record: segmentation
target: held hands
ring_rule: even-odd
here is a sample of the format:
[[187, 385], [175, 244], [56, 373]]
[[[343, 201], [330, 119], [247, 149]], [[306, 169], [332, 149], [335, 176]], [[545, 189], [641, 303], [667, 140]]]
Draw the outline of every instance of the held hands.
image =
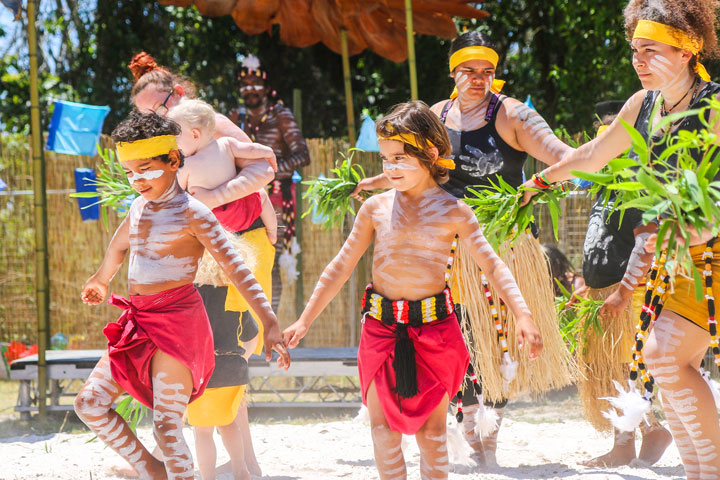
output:
[[308, 331], [308, 327], [303, 320], [298, 320], [283, 331], [283, 340], [285, 345], [289, 348], [295, 348], [298, 344], [301, 339], [306, 335]]
[[81, 293], [81, 300], [88, 305], [97, 305], [102, 303], [105, 299], [108, 289], [108, 285], [98, 279], [93, 274], [86, 282]]
[[543, 347], [543, 344], [540, 332], [530, 316], [524, 316], [517, 321], [516, 326], [516, 336], [519, 348], [522, 349], [527, 345], [529, 349], [529, 357], [531, 360], [538, 357]]
[[263, 337], [265, 352], [265, 358], [268, 363], [272, 360], [272, 350], [275, 350], [280, 355], [278, 359], [278, 367], [283, 368], [287, 371], [290, 365], [291, 361], [290, 355], [287, 350], [283, 341], [283, 337], [279, 330], [279, 327], [276, 322], [275, 324], [264, 329]]

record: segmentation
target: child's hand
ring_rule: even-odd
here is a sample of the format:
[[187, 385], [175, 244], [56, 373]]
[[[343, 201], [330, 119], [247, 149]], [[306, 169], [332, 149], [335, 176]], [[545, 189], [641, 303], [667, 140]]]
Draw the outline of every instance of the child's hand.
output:
[[619, 287], [616, 291], [606, 298], [601, 307], [599, 313], [602, 318], [612, 319], [620, 317], [626, 309], [632, 298], [632, 291], [629, 290], [623, 287]]
[[279, 368], [283, 368], [287, 371], [290, 365], [291, 361], [290, 355], [287, 350], [283, 341], [283, 337], [279, 330], [277, 323], [273, 325], [265, 328], [264, 331], [263, 337], [265, 349], [265, 357], [267, 362], [272, 361], [272, 349], [279, 353], [278, 364]]
[[527, 344], [529, 348], [529, 357], [531, 360], [538, 357], [543, 347], [542, 339], [538, 329], [531, 317], [527, 316], [519, 319], [516, 324], [516, 336], [519, 348], [522, 349]]
[[88, 305], [97, 305], [103, 302], [107, 294], [108, 284], [104, 283], [92, 276], [87, 281], [83, 287], [81, 295], [81, 300]]
[[304, 321], [298, 320], [283, 331], [283, 340], [285, 344], [291, 349], [296, 347], [301, 339], [307, 334], [308, 328]]

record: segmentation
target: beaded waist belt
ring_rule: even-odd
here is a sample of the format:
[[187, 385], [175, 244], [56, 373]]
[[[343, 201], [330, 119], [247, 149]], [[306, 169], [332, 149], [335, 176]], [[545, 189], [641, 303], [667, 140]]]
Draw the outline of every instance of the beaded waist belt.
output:
[[439, 320], [445, 319], [454, 312], [454, 305], [449, 287], [445, 288], [441, 293], [421, 300], [412, 301], [402, 300], [392, 301], [374, 292], [371, 284], [367, 285], [361, 304], [363, 314], [368, 314], [379, 320], [386, 325], [401, 324], [416, 327]]

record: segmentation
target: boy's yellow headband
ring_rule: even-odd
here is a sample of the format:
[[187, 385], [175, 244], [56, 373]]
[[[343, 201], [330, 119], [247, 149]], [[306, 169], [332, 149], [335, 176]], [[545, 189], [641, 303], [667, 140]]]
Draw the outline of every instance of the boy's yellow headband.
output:
[[[470, 60], [485, 60], [489, 62], [496, 68], [499, 60], [499, 56], [496, 51], [490, 48], [482, 46], [469, 46], [461, 49], [452, 54], [450, 58], [449, 65], [450, 72], [453, 72], [458, 65]], [[493, 79], [491, 91], [495, 93], [499, 93], [505, 84], [504, 80]], [[456, 87], [449, 98], [454, 99], [459, 95]]]
[[[418, 142], [413, 134], [397, 134], [387, 137], [379, 137], [379, 140], [391, 140], [400, 141], [404, 143], [408, 144], [422, 151], [424, 148], [418, 145]], [[453, 160], [449, 158], [438, 157], [436, 164], [441, 167], [448, 169], [455, 169], [455, 164]], [[428, 147], [434, 147], [434, 145], [431, 141], [427, 140]], [[388, 129], [391, 129], [389, 125], [388, 124]]]
[[131, 142], [119, 142], [116, 146], [117, 156], [119, 161], [128, 161], [140, 159], [151, 158], [161, 155], [167, 154], [173, 150], [177, 150], [178, 146], [174, 135], [165, 135]]
[[[702, 40], [694, 38], [683, 31], [674, 27], [660, 23], [647, 20], [639, 20], [633, 35], [633, 39], [638, 38], [651, 40], [666, 44], [674, 47], [688, 50], [694, 55], [698, 54], [702, 48], [703, 44]], [[695, 67], [695, 71], [704, 81], [710, 81], [710, 77], [704, 66], [698, 60]]]

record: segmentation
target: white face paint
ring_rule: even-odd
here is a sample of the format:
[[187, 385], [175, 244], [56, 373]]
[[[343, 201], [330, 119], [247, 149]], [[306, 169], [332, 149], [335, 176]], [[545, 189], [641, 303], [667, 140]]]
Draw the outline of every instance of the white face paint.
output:
[[164, 171], [162, 170], [149, 170], [142, 173], [134, 172], [129, 170], [127, 177], [131, 184], [132, 183], [142, 180], [150, 181], [159, 178], [163, 175]]
[[417, 170], [417, 167], [404, 163], [391, 163], [383, 162], [383, 169], [391, 171], [412, 171]]

